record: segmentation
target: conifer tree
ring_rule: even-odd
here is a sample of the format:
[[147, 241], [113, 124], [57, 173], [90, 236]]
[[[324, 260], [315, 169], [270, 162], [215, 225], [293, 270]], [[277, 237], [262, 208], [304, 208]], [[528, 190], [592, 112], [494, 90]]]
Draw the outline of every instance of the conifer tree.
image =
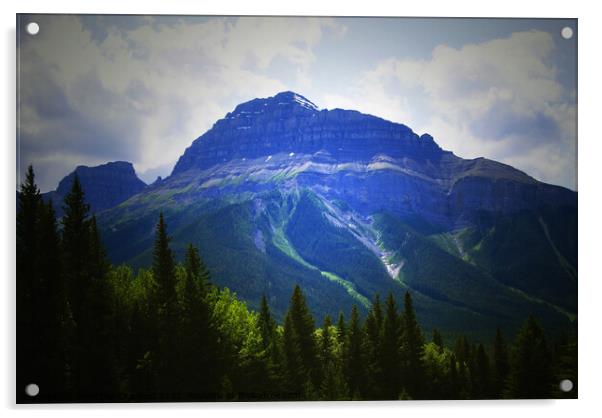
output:
[[457, 361], [458, 379], [458, 393], [461, 398], [468, 398], [470, 395], [470, 375], [468, 365], [470, 362], [470, 346], [465, 336], [460, 336], [456, 341], [454, 352]]
[[68, 300], [75, 326], [73, 335], [72, 364], [73, 387], [79, 400], [94, 400], [95, 392], [94, 383], [89, 370], [90, 366], [87, 357], [87, 351], [90, 347], [90, 333], [88, 328], [93, 320], [87, 309], [91, 290], [90, 229], [89, 206], [85, 201], [85, 195], [80, 183], [77, 173], [75, 173], [70, 191], [64, 199], [62, 223], [62, 261]]
[[383, 378], [382, 371], [382, 357], [381, 353], [382, 347], [381, 343], [383, 315], [379, 295], [377, 294], [365, 321], [364, 330], [365, 337], [363, 351], [366, 364], [366, 385], [367, 391], [366, 395], [374, 399], [378, 399], [382, 397], [382, 391], [381, 386]]
[[164, 311], [164, 315], [167, 315], [167, 311], [174, 310], [176, 299], [176, 295], [175, 262], [173, 254], [169, 246], [170, 238], [168, 235], [163, 213], [159, 215], [159, 221], [156, 227], [156, 232], [153, 256], [153, 276], [158, 288], [158, 301], [160, 309]]
[[37, 352], [37, 356], [43, 359], [38, 365], [40, 373], [38, 385], [47, 389], [40, 396], [48, 400], [68, 400], [69, 392], [69, 337], [73, 331], [73, 325], [66, 297], [66, 292], [61, 271], [60, 239], [54, 210], [51, 200], [46, 204], [42, 204], [40, 209], [38, 235], [39, 247], [37, 265], [39, 272], [39, 291], [42, 296], [39, 301], [38, 308], [39, 314], [38, 321], [42, 349]]
[[283, 349], [285, 364], [285, 372], [286, 390], [291, 400], [299, 399], [303, 399], [306, 384], [309, 378], [307, 371], [304, 367], [301, 352], [299, 338], [296, 331], [292, 315], [286, 315], [283, 330]]
[[474, 367], [470, 372], [474, 376], [473, 381], [473, 399], [486, 399], [491, 397], [490, 384], [490, 374], [489, 359], [482, 344], [479, 345], [476, 351], [474, 362]]
[[271, 345], [273, 345], [276, 329], [276, 323], [271, 314], [266, 296], [267, 295], [263, 294], [261, 299], [259, 315], [259, 324], [262, 338], [262, 342], [264, 350], [268, 350]]
[[456, 358], [454, 354], [452, 354], [449, 359], [449, 369], [448, 382], [447, 387], [445, 393], [447, 399], [460, 399], [458, 371]]
[[308, 308], [304, 297], [299, 286], [297, 284], [293, 291], [290, 304], [285, 323], [285, 332], [287, 324], [291, 327], [293, 332], [289, 332], [289, 337], [294, 339], [296, 343], [290, 346], [297, 345], [301, 363], [301, 375], [307, 376], [307, 380], [304, 384], [306, 393], [311, 385], [312, 390], [318, 387], [319, 381], [319, 371], [317, 359], [317, 349], [314, 334], [315, 327], [313, 318]]
[[494, 397], [498, 398], [503, 396], [506, 380], [508, 376], [510, 366], [509, 365], [508, 350], [501, 329], [497, 327], [495, 338], [493, 344], [493, 362], [492, 393]]
[[333, 336], [333, 328], [330, 316], [325, 317], [319, 342], [319, 350], [321, 363], [323, 371], [323, 377], [320, 389], [320, 398], [323, 400], [343, 400], [348, 399], [348, 387], [345, 380], [339, 359], [334, 354], [334, 349], [333, 344], [338, 342], [332, 340], [339, 339], [335, 332]]
[[211, 309], [208, 302], [207, 285], [209, 278], [209, 274], [195, 247], [190, 243], [186, 252], [184, 264], [184, 281], [180, 313], [180, 326], [179, 347], [173, 347], [180, 350], [180, 357], [178, 363], [179, 386], [186, 399], [216, 399], [219, 381], [217, 350], [217, 334], [211, 319]]
[[381, 337], [382, 346], [383, 392], [384, 399], [397, 399], [401, 391], [400, 380], [401, 372], [400, 368], [401, 364], [399, 354], [399, 342], [401, 334], [401, 326], [397, 310], [397, 306], [393, 295], [389, 293], [386, 303], [385, 316], [383, 322], [382, 339]]
[[546, 398], [550, 395], [553, 383], [553, 378], [550, 355], [543, 331], [533, 316], [530, 315], [517, 334], [514, 343], [510, 360], [510, 369], [506, 394], [509, 398], [536, 399]]
[[69, 194], [65, 197], [63, 209], [64, 213], [62, 220], [62, 239], [65, 271], [69, 301], [76, 324], [80, 322], [82, 314], [82, 309], [85, 303], [85, 290], [89, 288], [89, 244], [89, 206], [85, 201], [85, 196], [76, 172]]
[[262, 339], [262, 347], [264, 351], [263, 357], [264, 361], [266, 389], [269, 393], [277, 393], [280, 388], [282, 383], [281, 368], [281, 359], [276, 322], [272, 316], [269, 306], [266, 294], [262, 295], [258, 323]]
[[83, 394], [88, 400], [103, 400], [106, 394], [116, 392], [116, 365], [115, 360], [117, 349], [115, 344], [114, 331], [116, 318], [113, 309], [113, 296], [112, 289], [109, 279], [110, 264], [100, 238], [95, 215], [88, 222], [88, 248], [86, 280], [86, 287], [81, 290], [85, 303], [80, 313], [79, 333], [81, 349], [84, 359], [81, 370], [82, 376], [79, 382], [84, 382], [82, 389], [88, 393]]
[[412, 300], [409, 292], [406, 292], [404, 300], [404, 310], [401, 318], [402, 326], [400, 349], [401, 366], [404, 388], [413, 399], [421, 399], [423, 395], [424, 383], [424, 366], [422, 357], [424, 353], [424, 340], [414, 312]]
[[330, 315], [326, 315], [323, 322], [322, 331], [319, 342], [319, 350], [320, 360], [325, 367], [329, 362], [333, 360], [332, 345], [332, 329], [331, 331], [332, 326], [331, 319]]
[[364, 369], [365, 360], [362, 352], [364, 336], [359, 317], [359, 312], [356, 305], [353, 305], [351, 313], [348, 331], [348, 338], [345, 365], [346, 374], [351, 397], [355, 399], [361, 398], [366, 383]]
[[178, 320], [175, 268], [175, 262], [173, 254], [169, 245], [170, 239], [164, 219], [163, 213], [161, 213], [157, 224], [153, 256], [153, 275], [157, 288], [156, 296], [158, 321], [157, 326], [157, 340], [155, 361], [158, 363], [153, 366], [156, 372], [156, 379], [157, 387], [160, 393], [174, 393], [173, 388], [179, 386], [178, 375], [178, 353], [172, 348], [177, 344], [178, 338], [177, 326]]
[[337, 322], [337, 337], [339, 341], [339, 344], [344, 344], [346, 337], [347, 329], [344, 316], [344, 313], [341, 311], [339, 314]]

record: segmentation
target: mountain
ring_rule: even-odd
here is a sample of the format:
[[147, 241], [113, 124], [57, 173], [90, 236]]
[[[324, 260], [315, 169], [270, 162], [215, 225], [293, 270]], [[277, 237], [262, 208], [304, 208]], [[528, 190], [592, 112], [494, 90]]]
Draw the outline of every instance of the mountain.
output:
[[126, 262], [138, 267], [150, 266], [154, 228], [159, 212], [165, 213], [176, 252], [180, 257], [189, 241], [199, 247], [217, 285], [230, 287], [255, 308], [264, 292], [279, 319], [284, 314], [293, 285], [298, 282], [307, 294], [308, 302], [317, 316], [347, 312], [356, 303], [364, 313], [375, 294], [393, 292], [399, 299], [407, 289], [413, 293], [417, 313], [426, 330], [437, 326], [447, 337], [462, 333], [488, 339], [497, 325], [512, 332], [529, 313], [535, 313], [547, 329], [554, 330], [574, 326], [577, 304], [577, 194], [567, 189], [543, 183], [510, 166], [483, 158], [466, 160], [440, 148], [429, 134], [417, 135], [407, 126], [350, 110], [321, 110], [305, 97], [290, 91], [241, 104], [193, 142], [180, 158], [170, 176], [147, 187], [118, 206], [99, 214], [99, 220], [110, 256], [115, 263]]
[[62, 203], [65, 197], [69, 193], [76, 173], [85, 192], [86, 200], [90, 205], [91, 212], [96, 213], [116, 206], [129, 198], [145, 189], [147, 185], [141, 180], [137, 176], [132, 163], [123, 161], [116, 161], [93, 167], [79, 166], [60, 181], [56, 190], [42, 194], [45, 200], [52, 199], [58, 216], [62, 216]]

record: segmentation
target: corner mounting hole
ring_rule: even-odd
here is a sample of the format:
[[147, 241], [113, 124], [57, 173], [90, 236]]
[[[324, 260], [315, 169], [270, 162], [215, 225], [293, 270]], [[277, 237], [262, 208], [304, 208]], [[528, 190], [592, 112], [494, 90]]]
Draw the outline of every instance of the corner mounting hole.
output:
[[27, 24], [26, 29], [27, 33], [31, 35], [37, 35], [39, 32], [40, 28], [38, 23], [34, 22], [31, 22]]
[[25, 392], [28, 396], [33, 397], [37, 396], [38, 395], [40, 390], [38, 385], [34, 383], [30, 383], [32, 384], [28, 384], [25, 388]]
[[565, 379], [561, 381], [559, 385], [561, 391], [564, 392], [570, 392], [573, 388], [573, 383], [572, 381], [568, 379]]
[[573, 30], [572, 28], [567, 26], [567, 27], [562, 28], [561, 32], [561, 36], [565, 39], [571, 39], [573, 36]]

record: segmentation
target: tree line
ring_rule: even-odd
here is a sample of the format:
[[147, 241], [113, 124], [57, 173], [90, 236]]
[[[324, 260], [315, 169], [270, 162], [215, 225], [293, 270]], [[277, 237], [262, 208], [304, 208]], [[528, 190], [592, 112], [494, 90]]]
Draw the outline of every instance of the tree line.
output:
[[[84, 402], [163, 401], [460, 399], [574, 397], [576, 393], [563, 394], [556, 388], [560, 379], [568, 378], [576, 382], [576, 339], [565, 336], [551, 346], [535, 318], [527, 318], [510, 345], [499, 328], [490, 346], [471, 343], [461, 335], [452, 347], [446, 346], [440, 333], [434, 329], [428, 342], [416, 318], [410, 293], [406, 292], [402, 308], [390, 293], [383, 302], [377, 294], [365, 319], [355, 306], [347, 317], [341, 312], [335, 322], [327, 315], [318, 329], [300, 287], [295, 285], [283, 324], [277, 324], [264, 294], [258, 313], [250, 310], [229, 289], [215, 286], [195, 246], [189, 245], [182, 263], [178, 263], [172, 251], [164, 217], [161, 213], [156, 226], [152, 268], [135, 272], [128, 265], [112, 266], [107, 258], [94, 216], [90, 216], [83, 189], [76, 175], [70, 192], [63, 201], [64, 216], [57, 222], [52, 202], [45, 203], [35, 182], [34, 170], [30, 166], [18, 195], [17, 230], [17, 402]], [[35, 383], [41, 388], [38, 397], [28, 398], [23, 390], [28, 383]]]

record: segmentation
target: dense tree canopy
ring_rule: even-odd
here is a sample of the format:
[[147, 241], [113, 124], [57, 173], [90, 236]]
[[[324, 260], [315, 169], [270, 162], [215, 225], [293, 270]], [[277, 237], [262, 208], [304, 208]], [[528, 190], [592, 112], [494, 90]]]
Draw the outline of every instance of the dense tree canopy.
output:
[[[577, 379], [576, 338], [567, 334], [551, 346], [534, 316], [528, 318], [510, 345], [499, 328], [490, 347], [459, 335], [452, 350], [439, 330], [432, 330], [432, 342], [426, 342], [409, 293], [405, 294], [401, 311], [393, 294], [387, 295], [384, 305], [376, 294], [365, 319], [354, 306], [347, 319], [342, 311], [335, 324], [328, 315], [318, 329], [300, 286], [291, 289], [290, 305], [283, 324], [278, 324], [271, 313], [269, 293], [262, 296], [259, 312], [253, 312], [226, 288], [220, 289], [211, 284], [210, 274], [197, 248], [190, 244], [180, 265], [173, 254], [165, 217], [160, 213], [156, 227], [152, 268], [134, 271], [129, 266], [112, 266], [107, 259], [95, 218], [90, 215], [77, 175], [64, 204], [64, 216], [57, 222], [51, 202], [43, 203], [31, 166], [18, 194], [17, 237], [17, 397], [19, 402], [254, 400], [437, 399], [535, 398], [576, 396], [576, 390], [569, 394], [560, 394], [554, 384], [564, 378]], [[37, 398], [26, 398], [21, 388], [32, 382], [38, 383], [42, 390]]]

